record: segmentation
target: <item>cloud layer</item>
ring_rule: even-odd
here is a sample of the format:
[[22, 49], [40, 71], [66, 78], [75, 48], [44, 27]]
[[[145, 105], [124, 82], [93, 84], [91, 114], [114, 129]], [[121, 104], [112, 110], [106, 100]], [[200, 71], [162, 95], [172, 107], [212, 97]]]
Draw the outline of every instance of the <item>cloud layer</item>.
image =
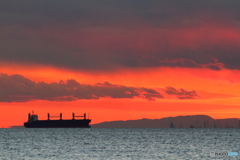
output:
[[168, 87], [164, 89], [155, 89], [140, 87], [132, 87], [121, 85], [115, 85], [108, 82], [98, 83], [94, 85], [82, 84], [73, 79], [65, 81], [61, 81], [57, 83], [47, 83], [41, 82], [37, 83], [26, 78], [20, 75], [14, 75], [0, 74], [0, 102], [24, 102], [32, 100], [38, 100], [61, 101], [73, 101], [81, 99], [97, 99], [106, 97], [113, 98], [127, 98], [131, 99], [136, 98], [142, 98], [148, 100], [154, 100], [160, 98], [165, 98], [161, 92], [163, 91], [169, 95], [173, 95], [177, 98], [182, 99], [192, 99], [198, 97], [197, 93], [194, 91], [187, 91], [183, 89], [178, 90], [172, 87]]
[[166, 87], [165, 92], [169, 95], [175, 95], [180, 99], [193, 99], [199, 96], [198, 95], [196, 92], [197, 91], [187, 91], [183, 89], [178, 90], [172, 87]]
[[198, 1], [186, 0], [179, 2], [178, 0], [162, 1], [151, 0], [146, 2], [141, 0], [103, 1], [75, 1], [67, 2], [62, 0], [56, 1], [49, 0], [35, 1], [29, 1], [2, 1], [0, 7], [0, 16], [1, 20], [0, 31], [0, 60], [5, 61], [21, 63], [30, 63], [56, 66], [74, 69], [91, 70], [112, 70], [123, 67], [135, 68], [140, 67], [159, 67], [163, 66], [174, 67], [207, 68], [215, 70], [219, 70], [224, 67], [230, 69], [240, 69], [239, 61], [240, 59], [240, 10], [239, 12], [240, 2], [236, 0], [229, 1], [227, 0], [208, 0]]
[[61, 81], [58, 83], [46, 83], [42, 82], [36, 83], [20, 75], [13, 75], [9, 76], [6, 74], [0, 74], [0, 102], [11, 102], [15, 101], [19, 102], [23, 102], [31, 100], [39, 100], [62, 101], [71, 101], [81, 99], [97, 99], [105, 97], [116, 98], [143, 98], [149, 100], [153, 100], [156, 98], [163, 98], [161, 94], [156, 91], [152, 89], [144, 88], [129, 87], [121, 85], [114, 85], [107, 82], [103, 83], [99, 83], [92, 85], [81, 84], [76, 81], [72, 79], [65, 81]]

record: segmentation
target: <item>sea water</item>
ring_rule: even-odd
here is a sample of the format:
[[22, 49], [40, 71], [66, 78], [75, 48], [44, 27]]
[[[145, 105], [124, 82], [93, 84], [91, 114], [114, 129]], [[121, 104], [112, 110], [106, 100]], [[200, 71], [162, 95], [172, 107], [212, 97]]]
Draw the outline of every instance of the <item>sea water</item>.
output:
[[173, 128], [165, 129], [125, 129], [89, 128], [55, 129], [51, 128], [39, 129], [31, 129], [0, 129], [0, 159], [3, 160], [31, 160], [35, 159], [54, 160], [69, 159], [73, 160], [78, 159], [103, 159], [101, 160], [110, 159], [114, 160], [121, 159], [125, 160], [130, 159], [164, 159], [168, 160], [173, 159], [177, 160], [198, 159], [240, 159], [240, 133], [240, 129], [177, 129]]

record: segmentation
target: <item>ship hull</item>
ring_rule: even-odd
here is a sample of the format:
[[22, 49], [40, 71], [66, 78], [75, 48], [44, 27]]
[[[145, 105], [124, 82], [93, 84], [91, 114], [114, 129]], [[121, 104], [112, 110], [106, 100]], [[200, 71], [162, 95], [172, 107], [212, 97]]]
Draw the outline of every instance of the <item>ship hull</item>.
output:
[[31, 122], [28, 122], [24, 123], [24, 126], [27, 128], [90, 128], [89, 122], [90, 124], [91, 120], [87, 119], [82, 119], [84, 120], [39, 120]]

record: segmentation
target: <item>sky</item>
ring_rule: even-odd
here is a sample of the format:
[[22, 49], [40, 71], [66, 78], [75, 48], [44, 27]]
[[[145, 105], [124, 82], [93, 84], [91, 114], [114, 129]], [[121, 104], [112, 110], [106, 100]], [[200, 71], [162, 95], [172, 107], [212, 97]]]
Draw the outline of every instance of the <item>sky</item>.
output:
[[139, 119], [143, 118], [156, 119], [172, 116], [204, 114], [216, 118], [236, 118], [240, 117], [240, 62], [240, 0], [204, 0], [200, 1], [184, 0], [150, 0], [146, 1], [140, 0], [94, 0], [90, 1], [74, 0], [70, 1], [58, 0], [41, 0], [37, 1], [25, 0], [1, 0], [0, 5], [0, 127], [8, 127], [14, 125], [22, 125], [27, 119], [27, 114], [32, 111], [39, 116], [39, 119], [47, 119], [47, 113], [54, 115], [63, 114], [63, 119], [71, 118], [72, 111], [77, 115], [87, 113], [93, 124], [105, 121]]

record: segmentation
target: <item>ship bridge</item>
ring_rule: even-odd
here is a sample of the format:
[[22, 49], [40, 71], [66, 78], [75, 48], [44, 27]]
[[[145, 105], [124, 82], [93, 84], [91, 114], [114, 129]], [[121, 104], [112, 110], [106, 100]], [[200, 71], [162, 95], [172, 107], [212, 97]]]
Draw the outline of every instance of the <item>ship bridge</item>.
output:
[[29, 112], [28, 117], [28, 122], [38, 121], [38, 115], [33, 114], [35, 113], [30, 114]]

